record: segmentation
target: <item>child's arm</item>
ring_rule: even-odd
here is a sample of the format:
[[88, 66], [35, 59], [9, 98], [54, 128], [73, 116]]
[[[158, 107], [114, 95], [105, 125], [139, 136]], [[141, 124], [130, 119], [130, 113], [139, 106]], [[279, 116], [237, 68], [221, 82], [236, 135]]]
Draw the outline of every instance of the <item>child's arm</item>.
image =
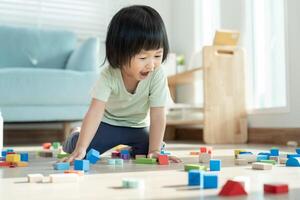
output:
[[95, 99], [93, 99], [89, 108], [89, 109], [84, 118], [79, 136], [74, 152], [72, 153], [66, 161], [71, 162], [76, 159], [83, 159], [86, 153], [86, 149], [87, 149], [91, 141], [96, 133], [98, 127], [102, 119], [103, 114], [105, 109], [105, 102]]
[[[150, 124], [149, 143], [149, 150], [147, 158], [148, 157], [157, 157], [160, 153], [160, 149], [163, 139], [165, 130], [166, 122], [165, 108], [163, 107], [153, 107], [151, 108], [150, 109]], [[175, 162], [182, 162], [180, 159], [175, 156], [169, 156], [169, 159]]]

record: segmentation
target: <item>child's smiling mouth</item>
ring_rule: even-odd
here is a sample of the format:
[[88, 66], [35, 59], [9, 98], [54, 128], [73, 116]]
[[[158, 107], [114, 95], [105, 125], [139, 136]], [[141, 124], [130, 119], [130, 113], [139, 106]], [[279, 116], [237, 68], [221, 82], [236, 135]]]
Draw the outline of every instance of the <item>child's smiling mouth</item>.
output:
[[149, 76], [147, 75], [151, 72], [147, 71], [149, 72], [140, 72], [140, 74], [144, 77]]

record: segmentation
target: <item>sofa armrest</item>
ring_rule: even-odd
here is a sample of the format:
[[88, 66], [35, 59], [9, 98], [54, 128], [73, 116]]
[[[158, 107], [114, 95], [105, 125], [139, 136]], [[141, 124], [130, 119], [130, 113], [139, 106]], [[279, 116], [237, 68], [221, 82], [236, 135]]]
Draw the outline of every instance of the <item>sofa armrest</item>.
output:
[[99, 65], [98, 63], [99, 53], [99, 42], [98, 38], [89, 38], [81, 44], [78, 48], [73, 51], [69, 58], [67, 62], [66, 67], [67, 70], [84, 71], [95, 71]]

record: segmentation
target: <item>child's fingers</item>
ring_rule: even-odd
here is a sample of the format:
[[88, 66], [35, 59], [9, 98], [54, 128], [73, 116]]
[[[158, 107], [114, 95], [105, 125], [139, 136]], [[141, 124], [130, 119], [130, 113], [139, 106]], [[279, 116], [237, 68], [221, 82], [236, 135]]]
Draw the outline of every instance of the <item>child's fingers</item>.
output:
[[169, 159], [176, 163], [181, 163], [182, 161], [182, 160], [174, 156], [170, 156], [169, 158], [171, 158]]

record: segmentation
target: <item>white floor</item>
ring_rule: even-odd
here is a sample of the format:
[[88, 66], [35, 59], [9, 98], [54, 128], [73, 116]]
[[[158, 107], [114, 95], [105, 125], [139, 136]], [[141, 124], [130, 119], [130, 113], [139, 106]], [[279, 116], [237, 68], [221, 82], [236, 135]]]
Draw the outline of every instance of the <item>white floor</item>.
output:
[[[251, 169], [251, 165], [242, 167], [234, 165], [233, 149], [246, 149], [253, 152], [259, 152], [268, 150], [273, 146], [261, 145], [219, 145], [214, 146], [213, 157], [222, 160], [222, 169], [219, 173], [219, 189], [205, 190], [187, 186], [187, 173], [183, 171], [183, 164], [176, 164], [172, 163], [170, 166], [148, 165], [137, 165], [130, 162], [125, 163], [123, 167], [118, 167], [114, 168], [106, 164], [106, 160], [110, 154], [103, 155], [101, 161], [91, 167], [91, 170], [76, 183], [59, 183], [53, 184], [46, 181], [43, 183], [26, 183], [26, 175], [29, 173], [41, 173], [46, 176], [53, 173], [59, 173], [53, 169], [52, 165], [56, 160], [53, 158], [38, 158], [35, 151], [40, 147], [23, 147], [13, 148], [17, 151], [30, 151], [30, 166], [23, 168], [0, 168], [0, 199], [6, 200], [23, 199], [53, 200], [58, 199], [78, 199], [82, 200], [101, 199], [173, 199], [177, 200], [184, 199], [219, 199], [218, 194], [222, 186], [227, 180], [236, 176], [248, 176], [250, 179], [250, 192], [248, 196], [234, 198], [237, 199], [299, 199], [300, 191], [300, 168], [289, 168], [282, 166], [276, 166], [270, 171], [259, 171]], [[168, 145], [167, 150], [179, 156], [186, 163], [197, 163], [197, 156], [188, 155], [190, 151], [196, 151], [202, 144], [186, 144], [174, 143]], [[263, 184], [267, 182], [281, 182], [289, 184], [290, 192], [285, 195], [263, 195]], [[123, 178], [137, 178], [143, 180], [145, 187], [140, 189], [123, 189], [121, 186]], [[280, 147], [281, 153], [295, 152], [293, 148]]]

